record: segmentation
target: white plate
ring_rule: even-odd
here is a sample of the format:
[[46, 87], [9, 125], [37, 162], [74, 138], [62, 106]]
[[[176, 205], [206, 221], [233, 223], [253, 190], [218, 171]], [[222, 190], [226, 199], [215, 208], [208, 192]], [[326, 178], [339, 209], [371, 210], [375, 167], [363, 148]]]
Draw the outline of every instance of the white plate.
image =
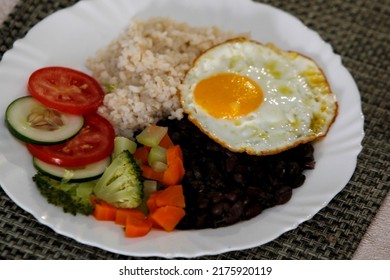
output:
[[[222, 253], [227, 251], [245, 249], [261, 245], [274, 239], [312, 217], [321, 209], [347, 184], [355, 169], [363, 135], [363, 119], [359, 93], [355, 83], [348, 71], [343, 67], [340, 57], [333, 52], [331, 46], [323, 41], [316, 33], [306, 27], [298, 20], [289, 14], [267, 5], [255, 3], [248, 0], [151, 0], [85, 0], [69, 8], [56, 12], [33, 27], [23, 39], [16, 41], [12, 49], [5, 53], [0, 64], [0, 131], [0, 185], [14, 202], [33, 215], [39, 221], [61, 234], [83, 243], [117, 253], [136, 256], [189, 257]], [[157, 15], [169, 16], [179, 21], [185, 21], [192, 25], [203, 26], [217, 25], [226, 30], [241, 32], [251, 31], [252, 37], [260, 42], [273, 42], [282, 49], [300, 52], [316, 60], [323, 69], [339, 102], [339, 116], [324, 140], [315, 145], [316, 169], [306, 173], [307, 179], [304, 185], [294, 191], [292, 199], [286, 204], [269, 209], [253, 219], [224, 228], [187, 231], [178, 231], [167, 233], [155, 230], [146, 237], [135, 239], [126, 239], [121, 228], [109, 222], [97, 222], [92, 217], [74, 216], [63, 213], [61, 209], [50, 205], [41, 197], [31, 179], [34, 173], [30, 156], [24, 147], [9, 134], [4, 124], [4, 113], [8, 104], [16, 98], [26, 94], [26, 83], [29, 76], [33, 71], [41, 67], [51, 65], [59, 65], [71, 67], [84, 71], [88, 71], [84, 64], [88, 56], [93, 56], [96, 50], [105, 46], [125, 28], [133, 17], [146, 18]]]

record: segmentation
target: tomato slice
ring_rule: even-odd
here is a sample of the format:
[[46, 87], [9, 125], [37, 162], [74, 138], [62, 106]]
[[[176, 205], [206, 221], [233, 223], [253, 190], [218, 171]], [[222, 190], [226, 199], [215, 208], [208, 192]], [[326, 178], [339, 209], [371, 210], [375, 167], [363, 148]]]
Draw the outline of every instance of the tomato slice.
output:
[[28, 89], [31, 95], [45, 105], [62, 112], [73, 114], [83, 114], [95, 112], [99, 106], [103, 103], [104, 91], [96, 80], [92, 77], [82, 72], [70, 68], [53, 66], [39, 69], [32, 73], [28, 82]]
[[95, 113], [94, 114], [85, 115], [85, 124], [79, 133], [73, 138], [64, 143], [55, 145], [48, 146], [42, 145], [26, 144], [28, 149], [31, 154], [42, 161], [64, 167], [77, 167], [86, 165], [103, 159], [113, 153], [115, 133], [113, 127], [109, 121]]

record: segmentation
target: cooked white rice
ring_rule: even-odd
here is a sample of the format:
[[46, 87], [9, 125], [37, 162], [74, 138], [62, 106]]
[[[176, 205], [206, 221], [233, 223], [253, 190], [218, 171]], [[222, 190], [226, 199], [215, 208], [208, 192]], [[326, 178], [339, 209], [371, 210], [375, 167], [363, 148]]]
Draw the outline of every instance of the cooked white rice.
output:
[[99, 113], [111, 121], [115, 128], [117, 134], [132, 137], [134, 132], [143, 128], [148, 124], [154, 123], [163, 118], [182, 118], [183, 112], [180, 106], [177, 91], [182, 79], [196, 57], [202, 52], [214, 45], [233, 37], [232, 33], [224, 32], [216, 27], [202, 28], [189, 26], [185, 23], [178, 23], [168, 18], [162, 17], [155, 17], [145, 21], [134, 20], [123, 34], [108, 45], [106, 49], [100, 51], [87, 61], [87, 67], [92, 71], [92, 75], [102, 84], [107, 94], [104, 99], [104, 105], [99, 108]]

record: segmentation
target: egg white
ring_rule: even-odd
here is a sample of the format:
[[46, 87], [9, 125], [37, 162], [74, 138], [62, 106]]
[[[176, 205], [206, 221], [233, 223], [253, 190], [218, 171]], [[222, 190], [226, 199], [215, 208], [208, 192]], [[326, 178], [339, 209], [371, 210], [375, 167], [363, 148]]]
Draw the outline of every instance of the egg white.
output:
[[[188, 114], [188, 118], [210, 137], [225, 147], [236, 152], [246, 152], [250, 154], [261, 155], [274, 154], [313, 140], [326, 134], [337, 114], [337, 101], [329, 86], [323, 73], [314, 61], [298, 53], [282, 51], [273, 45], [266, 45], [250, 40], [242, 38], [237, 38], [218, 45], [201, 54], [187, 73], [183, 81], [180, 93], [181, 102], [184, 112]], [[257, 83], [263, 91], [264, 99], [259, 107], [246, 115], [235, 118], [216, 118], [211, 115], [195, 101], [194, 92], [196, 85], [204, 79], [220, 73], [232, 73], [248, 77]]]

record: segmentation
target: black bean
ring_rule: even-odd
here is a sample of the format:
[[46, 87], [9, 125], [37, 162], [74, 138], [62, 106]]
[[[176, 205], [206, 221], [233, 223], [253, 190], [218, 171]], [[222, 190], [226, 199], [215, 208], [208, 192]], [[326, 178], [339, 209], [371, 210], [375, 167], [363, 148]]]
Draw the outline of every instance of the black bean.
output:
[[234, 170], [235, 173], [244, 174], [248, 171], [248, 167], [246, 167], [246, 166], [242, 164], [242, 161], [241, 164], [237, 164]]
[[238, 200], [239, 196], [239, 192], [238, 190], [235, 190], [231, 191], [225, 194], [225, 198], [231, 202], [234, 202]]
[[222, 201], [212, 206], [211, 211], [211, 213], [215, 216], [220, 216], [226, 211], [229, 209], [229, 205], [226, 202]]
[[225, 163], [226, 169], [226, 171], [230, 173], [231, 172], [235, 169], [237, 162], [237, 158], [233, 156], [228, 158], [227, 159]]
[[278, 205], [287, 203], [291, 198], [293, 193], [291, 187], [284, 186], [277, 190], [275, 196], [276, 194], [276, 204], [278, 204]]
[[275, 187], [279, 184], [280, 180], [280, 178], [275, 176], [276, 175], [272, 172], [270, 172], [270, 174], [269, 172], [267, 176], [268, 182], [269, 182], [271, 186]]
[[198, 212], [198, 214], [195, 218], [194, 221], [191, 221], [191, 224], [188, 225], [188, 229], [198, 228], [199, 229], [204, 228], [206, 223], [207, 223], [207, 219], [209, 215], [209, 213], [207, 212]]
[[210, 198], [212, 202], [213, 203], [217, 203], [221, 201], [222, 199], [223, 201], [224, 196], [222, 192], [214, 192], [210, 194]]
[[299, 172], [300, 174], [300, 167], [298, 163], [299, 162], [290, 162], [288, 165], [288, 173], [290, 177], [292, 176], [296, 176]]
[[292, 183], [292, 188], [297, 188], [303, 185], [304, 182], [306, 178], [307, 177], [303, 174], [299, 174]]
[[209, 204], [209, 200], [205, 198], [201, 199], [198, 200], [198, 205], [199, 209], [205, 209], [207, 208]]
[[208, 143], [206, 146], [206, 150], [208, 151], [215, 152], [219, 151], [219, 149], [217, 145], [213, 143]]
[[315, 167], [315, 161], [313, 160], [307, 160], [304, 165], [305, 168], [308, 169], [314, 169]]
[[243, 201], [243, 205], [244, 207], [248, 206], [251, 202], [252, 198], [248, 196], [247, 196], [241, 201]]
[[179, 132], [175, 132], [171, 134], [170, 137], [173, 142], [179, 142], [180, 140], [180, 134]]
[[244, 178], [242, 174], [240, 173], [234, 173], [233, 177], [235, 182], [241, 184], [245, 183], [244, 182]]
[[245, 217], [246, 219], [250, 219], [260, 214], [263, 210], [262, 206], [258, 204], [253, 204], [246, 209], [245, 213]]
[[[200, 180], [195, 180], [191, 182], [191, 187], [195, 190], [200, 193], [203, 192], [205, 187], [204, 183]], [[188, 177], [188, 174], [187, 175]]]
[[286, 168], [286, 163], [283, 161], [278, 161], [275, 166], [273, 172], [274, 173], [279, 174], [280, 177], [283, 177], [287, 171], [286, 170], [287, 166]]
[[198, 180], [202, 180], [202, 178], [203, 176], [201, 171], [199, 167], [195, 166], [194, 167], [193, 174], [195, 179], [196, 178]]
[[243, 212], [243, 203], [240, 201], [238, 201], [232, 205], [227, 213], [225, 214], [224, 219], [223, 219], [226, 225], [230, 225], [235, 223], [241, 220], [241, 216]]
[[246, 192], [249, 196], [254, 197], [258, 197], [262, 191], [261, 188], [253, 186], [249, 186], [248, 188], [247, 186]]

